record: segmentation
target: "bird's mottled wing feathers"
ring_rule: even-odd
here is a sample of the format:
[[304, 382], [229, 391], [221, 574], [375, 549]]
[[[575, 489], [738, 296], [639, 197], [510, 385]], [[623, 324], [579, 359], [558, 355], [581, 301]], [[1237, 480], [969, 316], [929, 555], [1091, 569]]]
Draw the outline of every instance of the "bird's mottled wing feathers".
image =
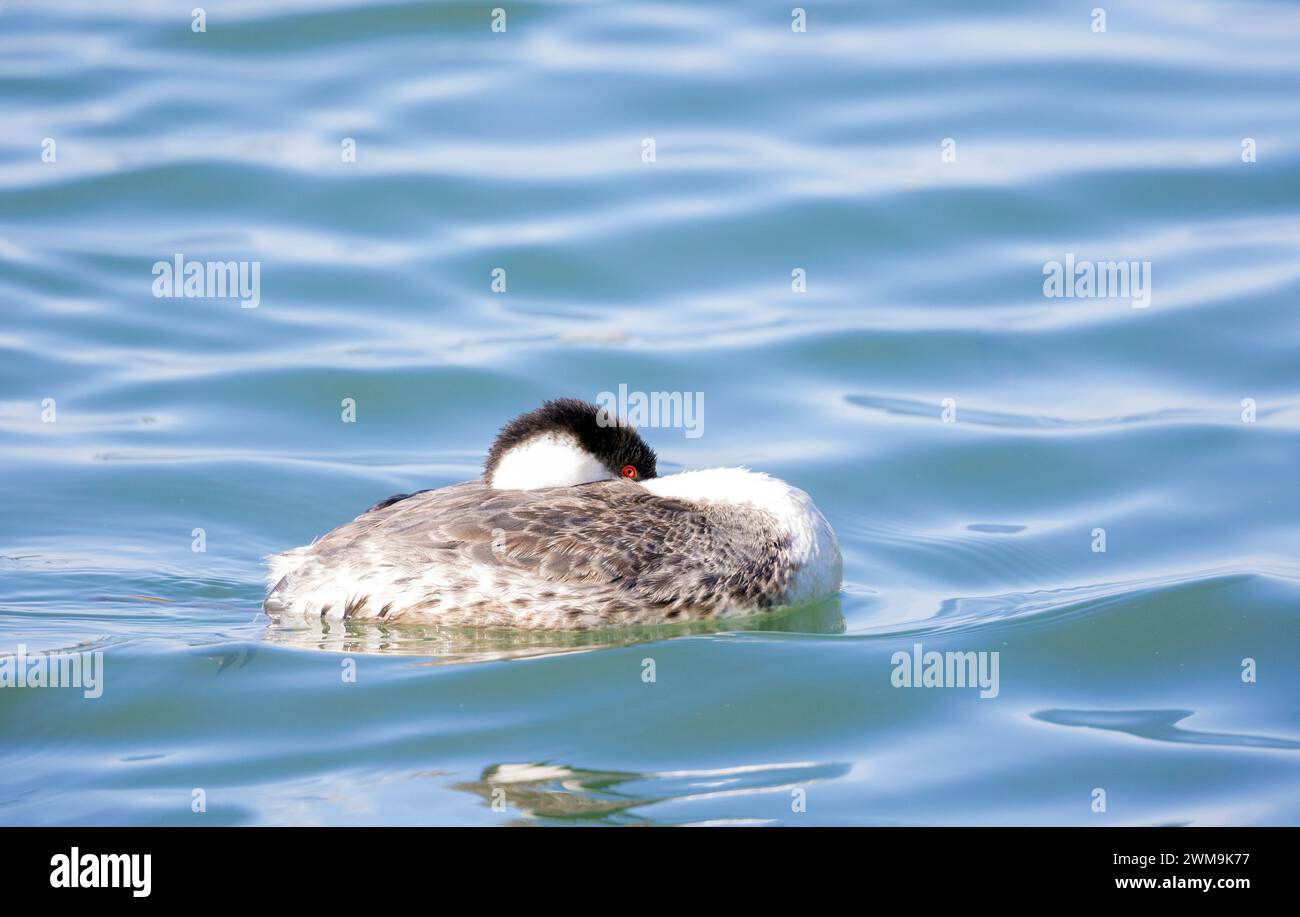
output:
[[[700, 558], [728, 562], [727, 569], [755, 571], [747, 561], [756, 545], [737, 544], [733, 528], [716, 526], [705, 512], [684, 502], [657, 496], [630, 482], [614, 480], [573, 487], [523, 491], [495, 491], [478, 481], [387, 500], [311, 544], [273, 559], [277, 582], [268, 598], [267, 609], [290, 609], [309, 614], [396, 619], [412, 614], [445, 621], [575, 627], [710, 612], [741, 596], [716, 568], [706, 568]], [[370, 604], [358, 598], [366, 594], [385, 597]]]
[[492, 491], [476, 482], [417, 495], [358, 519], [354, 525], [367, 524], [365, 537], [383, 537], [388, 549], [399, 551], [408, 546], [417, 553], [433, 545], [558, 583], [626, 583], [669, 564], [677, 568], [689, 561], [689, 543], [708, 534], [705, 516], [682, 502], [655, 497], [633, 483], [610, 481], [575, 487], [529, 491]]

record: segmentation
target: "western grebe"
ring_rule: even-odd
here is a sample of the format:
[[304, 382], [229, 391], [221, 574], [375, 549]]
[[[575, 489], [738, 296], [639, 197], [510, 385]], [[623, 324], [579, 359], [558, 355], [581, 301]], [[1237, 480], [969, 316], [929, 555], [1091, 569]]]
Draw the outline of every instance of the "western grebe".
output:
[[806, 493], [770, 476], [743, 468], [718, 468], [657, 476], [656, 455], [636, 431], [596, 405], [560, 398], [515, 419], [502, 429], [488, 454], [482, 479], [388, 498], [311, 544], [269, 557], [271, 585], [263, 607], [277, 617], [300, 615], [335, 619], [563, 630], [688, 620], [758, 613], [836, 592], [840, 588], [842, 560], [834, 532]]

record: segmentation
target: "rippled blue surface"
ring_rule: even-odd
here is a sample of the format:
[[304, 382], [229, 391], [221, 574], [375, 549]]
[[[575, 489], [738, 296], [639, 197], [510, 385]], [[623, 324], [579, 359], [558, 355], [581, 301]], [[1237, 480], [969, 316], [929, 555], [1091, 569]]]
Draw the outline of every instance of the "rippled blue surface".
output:
[[[807, 32], [792, 32], [789, 3], [510, 3], [505, 33], [491, 32], [491, 3], [209, 3], [205, 33], [191, 30], [191, 3], [8, 2], [0, 19], [0, 650], [102, 649], [106, 688], [94, 701], [71, 689], [0, 688], [0, 823], [219, 824], [309, 823], [1272, 824], [1300, 822], [1300, 318], [1300, 7], [1289, 3], [1107, 3], [1106, 32], [1094, 32], [1088, 3], [807, 3]], [[497, 426], [549, 396], [617, 388], [705, 393], [705, 435], [647, 429], [668, 470], [743, 462], [811, 491], [839, 534], [847, 567], [838, 601], [721, 632], [656, 630], [553, 641], [412, 629], [273, 627], [259, 611], [263, 555], [308, 541], [389, 494], [471, 478]], [[151, 266], [175, 255], [261, 262], [261, 303], [153, 297]], [[1066, 258], [1151, 262], [1152, 303], [1043, 296], [1043, 265]], [[1000, 693], [891, 687], [893, 653], [924, 649], [1000, 653]], [[489, 290], [493, 268], [507, 269], [507, 293]], [[342, 399], [356, 399], [357, 423], [340, 422]]]

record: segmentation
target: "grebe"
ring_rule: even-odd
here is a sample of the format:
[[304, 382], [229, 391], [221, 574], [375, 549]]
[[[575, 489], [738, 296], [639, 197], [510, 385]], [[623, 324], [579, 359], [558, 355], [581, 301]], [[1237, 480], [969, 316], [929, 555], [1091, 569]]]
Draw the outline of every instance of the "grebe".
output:
[[271, 586], [263, 606], [271, 616], [315, 616], [332, 619], [564, 630], [689, 620], [759, 613], [837, 592], [841, 583], [842, 557], [833, 531], [806, 493], [775, 478], [743, 468], [718, 468], [657, 476], [656, 455], [636, 431], [600, 407], [573, 399], [558, 399], [513, 420], [501, 430], [488, 455], [481, 480], [390, 497], [311, 544], [269, 557]]

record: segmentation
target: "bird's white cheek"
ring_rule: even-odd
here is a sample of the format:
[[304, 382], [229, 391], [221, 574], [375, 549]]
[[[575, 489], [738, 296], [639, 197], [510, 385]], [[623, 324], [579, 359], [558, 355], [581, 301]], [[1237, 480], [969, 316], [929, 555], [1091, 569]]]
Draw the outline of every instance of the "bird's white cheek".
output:
[[507, 451], [497, 464], [489, 483], [493, 489], [531, 490], [550, 487], [573, 486], [615, 477], [606, 466], [569, 438], [549, 436], [535, 437]]

